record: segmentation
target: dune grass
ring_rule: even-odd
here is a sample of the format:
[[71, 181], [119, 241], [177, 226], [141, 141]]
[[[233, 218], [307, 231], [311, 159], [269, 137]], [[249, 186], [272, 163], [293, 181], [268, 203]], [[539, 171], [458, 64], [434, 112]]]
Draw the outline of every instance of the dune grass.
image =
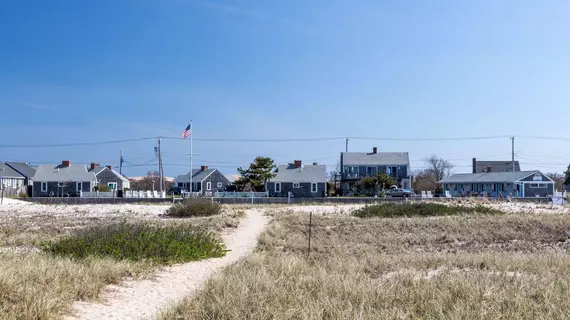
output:
[[366, 206], [353, 212], [354, 216], [362, 218], [382, 218], [426, 216], [445, 216], [454, 215], [479, 214], [487, 214], [491, 215], [504, 214], [500, 210], [494, 209], [480, 204], [472, 206], [457, 205], [453, 204], [451, 205], [435, 203], [418, 202], [420, 203], [388, 203]]
[[431, 319], [566, 319], [570, 311], [570, 286], [567, 280], [570, 276], [570, 260], [566, 257], [570, 246], [570, 219], [563, 215], [481, 215], [477, 214], [428, 218], [359, 219], [347, 216], [313, 216], [312, 253], [307, 258], [308, 215], [287, 213], [277, 214], [266, 232], [261, 236], [257, 251], [245, 261], [233, 265], [209, 281], [202, 292], [165, 311], [160, 315], [161, 319]]
[[177, 225], [163, 226], [146, 223], [130, 223], [125, 221], [120, 223], [96, 226], [78, 231], [73, 235], [55, 241], [43, 243], [42, 249], [46, 252], [56, 256], [65, 256], [78, 259], [84, 259], [91, 256], [112, 258], [117, 260], [148, 261], [160, 264], [171, 264], [224, 256], [227, 251], [222, 241], [213, 233], [202, 228], [191, 225]]
[[[62, 216], [44, 214], [30, 215], [0, 215], [0, 320], [31, 319], [43, 320], [60, 319], [64, 316], [73, 312], [70, 307], [75, 300], [96, 300], [105, 286], [111, 284], [118, 284], [126, 278], [152, 277], [152, 273], [165, 262], [185, 261], [203, 256], [203, 250], [186, 255], [192, 249], [185, 240], [181, 245], [179, 240], [206, 239], [193, 237], [199, 234], [210, 234], [210, 245], [217, 243], [209, 253], [220, 253], [221, 244], [217, 242], [218, 234], [224, 230], [237, 227], [246, 212], [238, 210], [226, 210], [222, 215], [187, 219], [141, 218], [134, 214], [125, 221], [127, 217], [91, 216], [85, 213]], [[42, 243], [49, 243], [48, 247], [54, 249], [53, 254], [39, 251]], [[121, 223], [140, 227], [131, 230], [119, 227]], [[105, 237], [108, 241], [104, 247], [96, 248]], [[111, 226], [120, 232], [115, 234], [116, 238], [111, 237]], [[110, 244], [119, 251], [104, 252], [105, 248], [109, 249]], [[149, 244], [148, 249], [136, 243], [141, 240], [140, 244]], [[132, 237], [120, 239], [119, 234]], [[72, 240], [84, 239], [83, 244]], [[103, 236], [88, 238], [96, 234]], [[158, 239], [158, 243], [150, 242]], [[145, 239], [145, 233], [149, 238]]]
[[79, 261], [67, 258], [53, 257], [46, 254], [31, 253], [22, 255], [10, 254], [0, 254], [0, 320], [31, 319], [46, 320], [59, 319], [65, 314], [71, 312], [70, 307], [73, 301], [96, 299], [105, 285], [118, 283], [125, 277], [139, 277], [149, 274], [151, 268], [149, 264], [124, 261], [120, 262], [112, 259], [90, 258]]

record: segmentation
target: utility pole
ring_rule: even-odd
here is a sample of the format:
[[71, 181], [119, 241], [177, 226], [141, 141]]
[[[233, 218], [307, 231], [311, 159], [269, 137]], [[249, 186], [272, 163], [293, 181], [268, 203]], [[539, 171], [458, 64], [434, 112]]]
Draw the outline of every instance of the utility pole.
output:
[[515, 172], [515, 137], [513, 136], [511, 136], [512, 144], [512, 171]]
[[163, 174], [162, 153], [161, 152], [161, 139], [159, 136], [158, 141], [158, 146], [159, 174], [160, 184], [159, 189], [161, 196], [164, 188], [164, 186], [163, 179], [164, 181]]
[[348, 146], [349, 140], [350, 139], [346, 138], [345, 143], [345, 152], [348, 152]]
[[119, 172], [122, 176], [122, 169], [124, 160], [123, 156], [123, 152], [121, 149], [120, 154], [120, 172]]

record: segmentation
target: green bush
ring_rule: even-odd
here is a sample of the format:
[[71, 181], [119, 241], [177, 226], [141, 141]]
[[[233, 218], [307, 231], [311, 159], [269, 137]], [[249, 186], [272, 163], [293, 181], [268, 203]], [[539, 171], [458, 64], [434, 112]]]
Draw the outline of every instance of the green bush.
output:
[[471, 206], [448, 205], [433, 203], [388, 203], [370, 206], [367, 206], [353, 212], [354, 216], [362, 218], [380, 217], [382, 218], [401, 217], [424, 216], [439, 216], [456, 215], [477, 213], [480, 214], [487, 214], [491, 215], [496, 214], [502, 214], [502, 211], [479, 205]]
[[169, 208], [166, 213], [166, 216], [178, 218], [193, 217], [200, 217], [211, 216], [221, 214], [222, 210], [222, 206], [217, 203], [212, 203], [211, 201], [199, 199], [186, 199], [180, 204], [176, 204]]
[[120, 260], [145, 261], [161, 264], [168, 264], [200, 260], [208, 258], [224, 256], [227, 251], [225, 246], [218, 237], [202, 228], [189, 225], [167, 226], [159, 226], [146, 223], [131, 223], [123, 222], [120, 223], [93, 227], [80, 231], [73, 235], [59, 240], [42, 244], [43, 251], [58, 256], [65, 256], [79, 259], [83, 259], [90, 256], [109, 257]]
[[109, 186], [107, 185], [100, 185], [95, 187], [96, 189], [96, 191], [103, 192], [110, 192], [111, 190]]

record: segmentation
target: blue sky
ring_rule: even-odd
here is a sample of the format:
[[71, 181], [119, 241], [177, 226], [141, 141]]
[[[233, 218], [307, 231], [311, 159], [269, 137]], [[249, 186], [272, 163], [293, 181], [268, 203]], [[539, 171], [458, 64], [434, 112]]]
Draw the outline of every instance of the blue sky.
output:
[[[52, 144], [116, 140], [160, 136], [179, 136], [191, 118], [194, 122], [196, 165], [207, 164], [229, 174], [259, 155], [273, 157], [281, 164], [297, 159], [335, 166], [345, 140], [273, 143], [198, 141], [202, 138], [269, 139], [337, 137], [440, 138], [516, 135], [517, 156], [523, 168], [560, 172], [570, 163], [570, 140], [531, 139], [523, 136], [567, 137], [570, 84], [570, 1], [485, 0], [477, 1], [329, 1], [99, 0], [36, 1], [4, 0], [0, 7], [0, 145]], [[350, 140], [349, 151], [367, 151], [376, 145], [380, 151], [409, 151], [413, 169], [422, 167], [421, 159], [433, 154], [452, 160], [458, 172], [469, 171], [470, 159], [510, 159], [510, 139], [506, 138], [487, 140], [424, 141]], [[117, 164], [121, 148], [125, 153], [127, 175], [141, 175], [154, 167], [153, 140], [108, 145], [48, 148], [0, 148], [0, 159], [56, 163], [65, 158], [80, 163], [94, 162]], [[187, 170], [189, 141], [164, 140], [165, 174], [173, 176]]]

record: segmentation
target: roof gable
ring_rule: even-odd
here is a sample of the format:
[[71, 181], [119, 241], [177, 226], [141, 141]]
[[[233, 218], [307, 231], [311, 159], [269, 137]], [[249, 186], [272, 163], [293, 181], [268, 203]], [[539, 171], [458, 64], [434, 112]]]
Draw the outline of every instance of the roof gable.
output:
[[354, 152], [342, 152], [341, 157], [343, 165], [409, 165], [409, 156], [408, 152], [380, 152], [376, 153]]
[[7, 178], [19, 178], [24, 179], [25, 177], [9, 166], [4, 163], [0, 162], [0, 177]]
[[[206, 170], [196, 169], [192, 169], [192, 178], [193, 182], [200, 182], [204, 180], [214, 172], [218, 170], [214, 168], [210, 168]], [[190, 178], [189, 179], [189, 174], [183, 174], [185, 175], [180, 175], [174, 180], [177, 182], [189, 182]]]
[[22, 175], [27, 178], [30, 178], [34, 176], [36, 170], [32, 167], [25, 163], [19, 162], [6, 162], [6, 165], [10, 167]]
[[97, 176], [104, 171], [108, 171], [114, 175], [119, 179], [123, 181], [129, 181], [129, 180], [118, 172], [105, 166], [101, 167], [98, 167], [88, 171], [91, 172], [95, 174], [95, 176]]

